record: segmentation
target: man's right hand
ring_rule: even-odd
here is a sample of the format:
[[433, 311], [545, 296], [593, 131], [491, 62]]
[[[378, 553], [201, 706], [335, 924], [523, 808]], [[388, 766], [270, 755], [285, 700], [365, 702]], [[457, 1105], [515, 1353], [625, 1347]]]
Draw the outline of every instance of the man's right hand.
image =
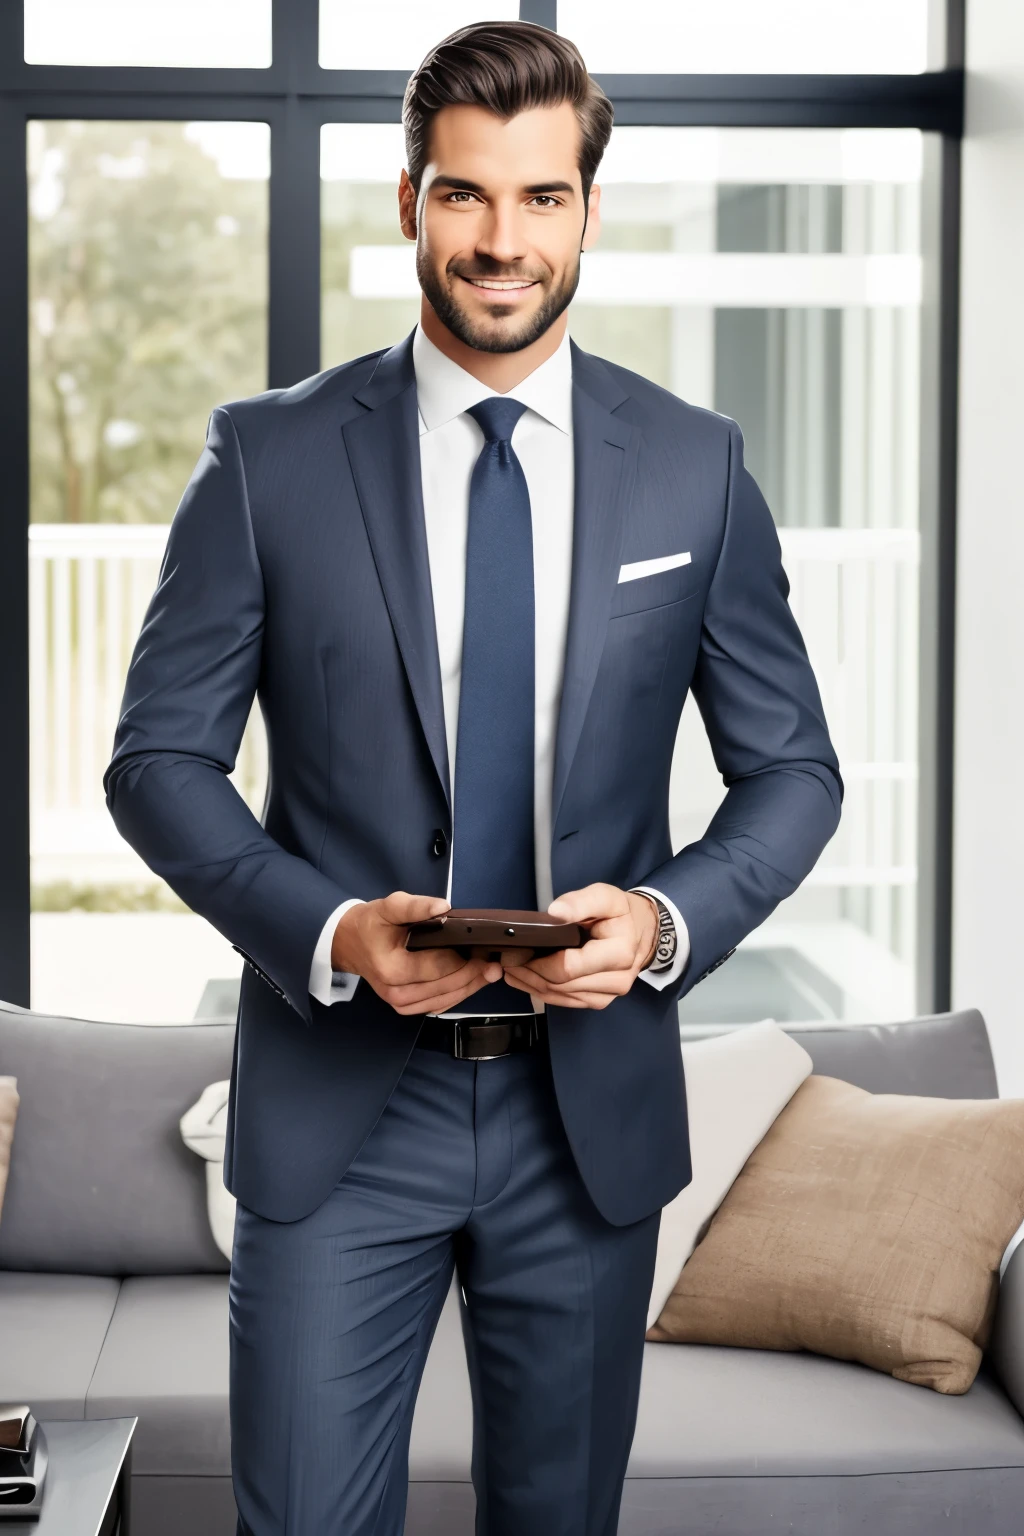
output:
[[499, 963], [463, 958], [452, 948], [409, 952], [405, 947], [408, 924], [448, 912], [451, 904], [443, 898], [413, 895], [399, 890], [384, 898], [355, 904], [341, 917], [334, 934], [331, 955], [332, 970], [360, 974], [383, 1000], [401, 1014], [437, 1013], [452, 1008], [486, 984], [500, 980], [504, 971]]

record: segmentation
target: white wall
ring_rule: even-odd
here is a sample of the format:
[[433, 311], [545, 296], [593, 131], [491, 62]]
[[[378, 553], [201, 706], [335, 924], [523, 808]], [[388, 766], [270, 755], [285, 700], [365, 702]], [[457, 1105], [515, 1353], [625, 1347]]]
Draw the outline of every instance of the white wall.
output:
[[953, 988], [954, 1005], [981, 1007], [991, 1030], [1002, 1094], [1024, 1095], [1024, 4], [1019, 0], [967, 0], [967, 115], [964, 147], [957, 602]]

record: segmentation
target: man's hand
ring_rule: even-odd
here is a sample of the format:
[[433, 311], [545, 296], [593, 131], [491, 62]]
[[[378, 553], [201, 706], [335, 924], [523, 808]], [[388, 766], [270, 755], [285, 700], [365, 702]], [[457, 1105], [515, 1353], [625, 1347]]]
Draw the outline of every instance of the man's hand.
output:
[[499, 963], [463, 958], [453, 949], [406, 951], [407, 924], [448, 912], [450, 905], [444, 898], [412, 895], [399, 890], [384, 898], [354, 905], [341, 918], [334, 933], [331, 956], [332, 969], [361, 975], [381, 998], [402, 1014], [437, 1013], [454, 1007], [485, 984], [500, 980], [503, 971]]
[[589, 928], [589, 938], [581, 948], [559, 951], [504, 969], [504, 980], [548, 1003], [563, 1007], [601, 1009], [630, 990], [637, 976], [651, 963], [656, 949], [658, 926], [657, 908], [649, 897], [597, 882], [585, 888], [562, 895], [550, 904], [547, 911], [561, 920], [583, 924]]

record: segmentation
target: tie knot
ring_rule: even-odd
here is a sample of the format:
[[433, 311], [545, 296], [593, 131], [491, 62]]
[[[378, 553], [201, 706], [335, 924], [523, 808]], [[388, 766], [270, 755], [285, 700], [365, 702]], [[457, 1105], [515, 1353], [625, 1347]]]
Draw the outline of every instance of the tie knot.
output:
[[471, 407], [468, 412], [477, 422], [483, 431], [487, 441], [509, 442], [517, 422], [527, 407], [522, 403], [506, 396], [492, 396]]

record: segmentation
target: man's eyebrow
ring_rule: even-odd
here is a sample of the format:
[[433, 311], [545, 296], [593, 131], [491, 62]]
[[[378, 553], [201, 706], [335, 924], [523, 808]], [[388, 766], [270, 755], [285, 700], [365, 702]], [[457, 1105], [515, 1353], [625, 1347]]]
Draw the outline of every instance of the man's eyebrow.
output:
[[[437, 175], [431, 184], [433, 188], [464, 191], [483, 196], [487, 194], [483, 186], [470, 180], [446, 175]], [[522, 189], [527, 194], [532, 196], [559, 193], [574, 194], [575, 189], [571, 183], [564, 181], [553, 181], [529, 186]]]
[[465, 179], [442, 175], [438, 175], [433, 179], [432, 186], [449, 189], [466, 191], [480, 195], [484, 195], [485, 189], [479, 184]]

